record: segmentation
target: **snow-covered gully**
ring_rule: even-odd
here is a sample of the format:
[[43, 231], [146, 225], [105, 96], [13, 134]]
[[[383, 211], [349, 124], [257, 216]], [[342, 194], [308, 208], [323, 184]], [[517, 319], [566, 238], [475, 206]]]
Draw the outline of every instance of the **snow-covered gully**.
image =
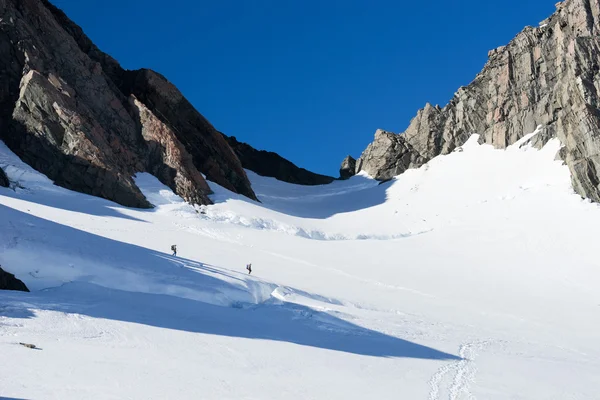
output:
[[[127, 209], [108, 201], [64, 190], [24, 164], [0, 143], [0, 164], [11, 181], [11, 188], [0, 188], [0, 264], [27, 284], [32, 293], [0, 292], [0, 356], [0, 390], [0, 397], [31, 399], [269, 399], [482, 399], [595, 399], [600, 355], [596, 337], [600, 327], [600, 280], [595, 239], [600, 236], [600, 208], [572, 193], [568, 168], [554, 158], [561, 145], [553, 139], [541, 151], [517, 144], [504, 151], [478, 144], [476, 134], [457, 152], [438, 158], [383, 185], [363, 175], [324, 186], [306, 187], [288, 184], [247, 172], [262, 203], [254, 202], [212, 184], [214, 206], [191, 207], [147, 173], [134, 177], [155, 210]], [[177, 257], [169, 250], [176, 243]], [[252, 275], [244, 268], [251, 262]]]

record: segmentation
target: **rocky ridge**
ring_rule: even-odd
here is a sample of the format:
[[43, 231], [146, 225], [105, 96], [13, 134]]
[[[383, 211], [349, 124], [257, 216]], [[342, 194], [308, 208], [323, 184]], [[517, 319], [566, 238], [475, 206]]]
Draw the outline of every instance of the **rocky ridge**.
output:
[[549, 138], [558, 137], [564, 146], [561, 156], [571, 170], [574, 189], [580, 194], [595, 201], [600, 201], [600, 60], [600, 5], [597, 0], [567, 0], [557, 4], [557, 11], [537, 27], [527, 27], [507, 45], [490, 51], [487, 63], [471, 84], [458, 90], [451, 101], [443, 108], [428, 104], [416, 114], [405, 133], [398, 135], [378, 130], [373, 141], [357, 161], [355, 172], [365, 171], [377, 179], [386, 180], [411, 168], [419, 167], [438, 155], [447, 154], [463, 144], [472, 133], [479, 133], [481, 142], [503, 149], [542, 125], [542, 131], [536, 136], [535, 145], [542, 146]]
[[240, 161], [219, 132], [190, 104], [178, 90], [161, 75], [150, 70], [126, 71], [112, 58], [98, 49], [83, 32], [58, 9], [45, 0], [0, 0], [0, 137], [10, 149], [35, 169], [45, 174], [57, 184], [70, 189], [106, 198], [127, 206], [151, 207], [131, 178], [138, 172], [149, 172], [188, 201], [201, 204], [209, 204], [210, 188], [203, 176], [233, 191], [257, 199]]
[[244, 168], [251, 170], [262, 176], [273, 177], [279, 180], [294, 184], [309, 185], [319, 185], [331, 183], [335, 180], [333, 177], [317, 174], [297, 166], [288, 160], [273, 152], [255, 149], [246, 143], [240, 142], [234, 137], [225, 137], [229, 144], [240, 160]]

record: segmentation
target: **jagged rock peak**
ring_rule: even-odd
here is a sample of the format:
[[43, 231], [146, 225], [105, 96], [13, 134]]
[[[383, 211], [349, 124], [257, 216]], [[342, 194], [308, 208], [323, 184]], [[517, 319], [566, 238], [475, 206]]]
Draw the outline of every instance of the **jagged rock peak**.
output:
[[498, 148], [504, 148], [542, 125], [543, 142], [557, 136], [565, 146], [564, 158], [571, 171], [575, 190], [584, 196], [600, 202], [600, 181], [597, 172], [600, 168], [600, 47], [600, 6], [597, 0], [567, 0], [557, 4], [557, 11], [537, 27], [527, 27], [507, 45], [490, 51], [487, 63], [471, 84], [460, 88], [448, 104], [442, 108], [427, 105], [417, 113], [404, 133], [400, 135], [379, 133], [357, 161], [357, 171], [364, 170], [377, 179], [385, 179], [403, 172], [408, 168], [418, 167], [437, 155], [446, 154], [463, 144], [472, 133], [479, 133], [481, 142], [492, 144]]
[[340, 179], [348, 179], [356, 174], [356, 161], [352, 156], [348, 155], [342, 162], [341, 164], [339, 174], [340, 172]]
[[64, 13], [45, 0], [0, 0], [0, 83], [0, 138], [23, 160], [61, 186], [74, 190], [106, 198], [127, 206], [151, 207], [131, 177], [140, 172], [149, 172], [188, 201], [203, 204], [209, 204], [210, 188], [202, 175], [231, 190], [256, 199], [240, 161], [220, 134], [183, 96], [175, 87], [159, 74], [149, 70], [125, 71], [114, 59], [100, 51]]

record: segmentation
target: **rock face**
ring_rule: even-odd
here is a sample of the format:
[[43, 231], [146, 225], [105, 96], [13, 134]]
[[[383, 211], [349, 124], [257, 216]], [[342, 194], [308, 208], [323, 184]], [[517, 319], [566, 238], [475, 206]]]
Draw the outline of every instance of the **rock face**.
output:
[[203, 176], [235, 192], [256, 198], [239, 160], [217, 130], [162, 76], [149, 70], [126, 71], [111, 57], [101, 52], [66, 15], [45, 0], [0, 0], [0, 138], [23, 160], [63, 187], [106, 198], [127, 206], [151, 207], [131, 177], [138, 172], [149, 172], [188, 201], [208, 205], [210, 189]]
[[12, 274], [5, 271], [0, 267], [0, 290], [9, 290], [29, 292], [29, 290], [23, 282], [18, 279]]
[[257, 150], [245, 143], [240, 142], [234, 137], [225, 137], [229, 144], [241, 161], [244, 168], [253, 171], [262, 176], [273, 177], [279, 180], [291, 183], [303, 185], [318, 185], [327, 184], [333, 182], [335, 178], [314, 173], [299, 167], [275, 153], [262, 150]]
[[9, 187], [9, 182], [8, 178], [2, 168], [0, 168], [0, 186], [3, 187]]
[[365, 170], [376, 179], [381, 180], [386, 180], [402, 173], [410, 167], [421, 165], [427, 161], [407, 142], [405, 136], [398, 135], [379, 129], [375, 133], [375, 140], [367, 148], [356, 162], [356, 173]]
[[353, 176], [355, 175], [356, 165], [356, 160], [352, 157], [349, 154], [342, 162], [339, 173], [340, 173], [340, 179], [348, 179]]
[[183, 96], [178, 89], [158, 73], [146, 69], [137, 71], [129, 71], [124, 74], [121, 86], [126, 93], [131, 93], [144, 104], [151, 108], [163, 125], [171, 130], [174, 140], [184, 144], [193, 161], [190, 167], [194, 166], [206, 175], [208, 179], [228, 189], [256, 200], [256, 198], [240, 161], [221, 133], [216, 130]]
[[541, 125], [543, 129], [537, 141], [538, 147], [551, 138], [558, 137], [565, 147], [561, 155], [571, 170], [574, 188], [578, 193], [595, 201], [600, 201], [600, 54], [600, 3], [596, 0], [567, 0], [557, 4], [557, 11], [537, 27], [527, 27], [507, 45], [489, 52], [489, 59], [483, 70], [470, 85], [459, 89], [452, 100], [444, 108], [428, 105], [417, 114], [406, 131], [401, 136], [377, 130], [374, 142], [370, 144], [357, 162], [357, 171], [364, 170], [377, 179], [385, 179], [401, 173], [408, 168], [418, 167], [437, 155], [449, 153], [466, 141], [471, 134], [479, 132], [481, 141], [503, 149]]

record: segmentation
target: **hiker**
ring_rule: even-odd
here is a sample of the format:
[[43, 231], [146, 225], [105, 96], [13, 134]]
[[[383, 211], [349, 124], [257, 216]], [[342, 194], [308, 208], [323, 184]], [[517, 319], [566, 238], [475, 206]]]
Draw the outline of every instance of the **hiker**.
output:
[[172, 253], [173, 251], [173, 256], [177, 256], [177, 250], [176, 245], [172, 245], [171, 247]]
[[246, 267], [247, 271], [248, 269], [248, 274], [251, 274], [252, 271], [251, 264], [247, 264]]

